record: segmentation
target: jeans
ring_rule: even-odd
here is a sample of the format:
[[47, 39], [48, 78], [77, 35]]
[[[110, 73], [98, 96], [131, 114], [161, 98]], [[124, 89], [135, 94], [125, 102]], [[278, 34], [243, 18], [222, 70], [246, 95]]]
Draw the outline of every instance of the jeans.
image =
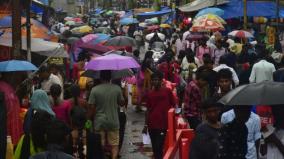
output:
[[163, 157], [163, 153], [164, 143], [166, 135], [167, 130], [151, 129], [148, 130], [149, 133], [152, 145], [152, 149], [154, 154], [154, 159], [162, 159]]

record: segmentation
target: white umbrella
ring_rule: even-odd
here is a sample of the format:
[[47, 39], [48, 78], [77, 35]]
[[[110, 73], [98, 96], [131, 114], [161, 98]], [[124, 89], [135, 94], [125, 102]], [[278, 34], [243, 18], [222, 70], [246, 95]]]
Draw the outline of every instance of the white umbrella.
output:
[[229, 35], [234, 37], [243, 38], [253, 38], [254, 37], [250, 32], [242, 30], [236, 30], [231, 32], [227, 35]]
[[[145, 38], [147, 38], [145, 39], [149, 41], [154, 37], [155, 33], [151, 33], [147, 35], [146, 36]], [[159, 38], [163, 41], [165, 40], [165, 35], [161, 33], [157, 33]]]

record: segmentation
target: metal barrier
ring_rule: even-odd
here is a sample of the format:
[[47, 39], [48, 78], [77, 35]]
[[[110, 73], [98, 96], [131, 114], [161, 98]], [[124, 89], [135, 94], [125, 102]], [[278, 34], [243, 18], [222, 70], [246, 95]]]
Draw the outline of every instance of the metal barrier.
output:
[[175, 108], [174, 110], [173, 108], [169, 110], [168, 115], [168, 129], [166, 139], [164, 146], [164, 155], [163, 159], [189, 159], [189, 146], [194, 136], [194, 132], [192, 129], [188, 129], [188, 123], [184, 122], [183, 121], [181, 116], [179, 115], [175, 116]]

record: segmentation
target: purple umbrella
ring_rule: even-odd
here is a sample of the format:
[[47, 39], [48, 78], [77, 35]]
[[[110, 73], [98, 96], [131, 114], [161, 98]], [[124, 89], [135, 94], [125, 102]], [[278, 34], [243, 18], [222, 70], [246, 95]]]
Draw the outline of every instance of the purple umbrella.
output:
[[87, 70], [119, 70], [133, 68], [139, 68], [140, 66], [136, 61], [136, 60], [131, 57], [118, 55], [114, 54], [110, 54], [108, 55], [96, 58], [88, 63], [85, 68]]

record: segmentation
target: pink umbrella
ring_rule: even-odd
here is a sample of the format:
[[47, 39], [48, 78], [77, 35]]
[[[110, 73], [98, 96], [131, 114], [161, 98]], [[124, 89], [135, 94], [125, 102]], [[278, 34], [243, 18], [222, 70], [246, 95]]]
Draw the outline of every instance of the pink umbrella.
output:
[[84, 43], [87, 43], [98, 37], [97, 35], [93, 34], [89, 34], [81, 38]]
[[131, 57], [118, 55], [114, 54], [110, 54], [105, 56], [95, 58], [95, 59], [90, 61], [85, 67], [86, 70], [119, 70], [133, 68], [139, 68], [140, 66], [136, 61], [136, 60]]
[[249, 32], [242, 30], [236, 30], [231, 32], [227, 35], [229, 35], [234, 37], [243, 38], [253, 38], [254, 36]]

